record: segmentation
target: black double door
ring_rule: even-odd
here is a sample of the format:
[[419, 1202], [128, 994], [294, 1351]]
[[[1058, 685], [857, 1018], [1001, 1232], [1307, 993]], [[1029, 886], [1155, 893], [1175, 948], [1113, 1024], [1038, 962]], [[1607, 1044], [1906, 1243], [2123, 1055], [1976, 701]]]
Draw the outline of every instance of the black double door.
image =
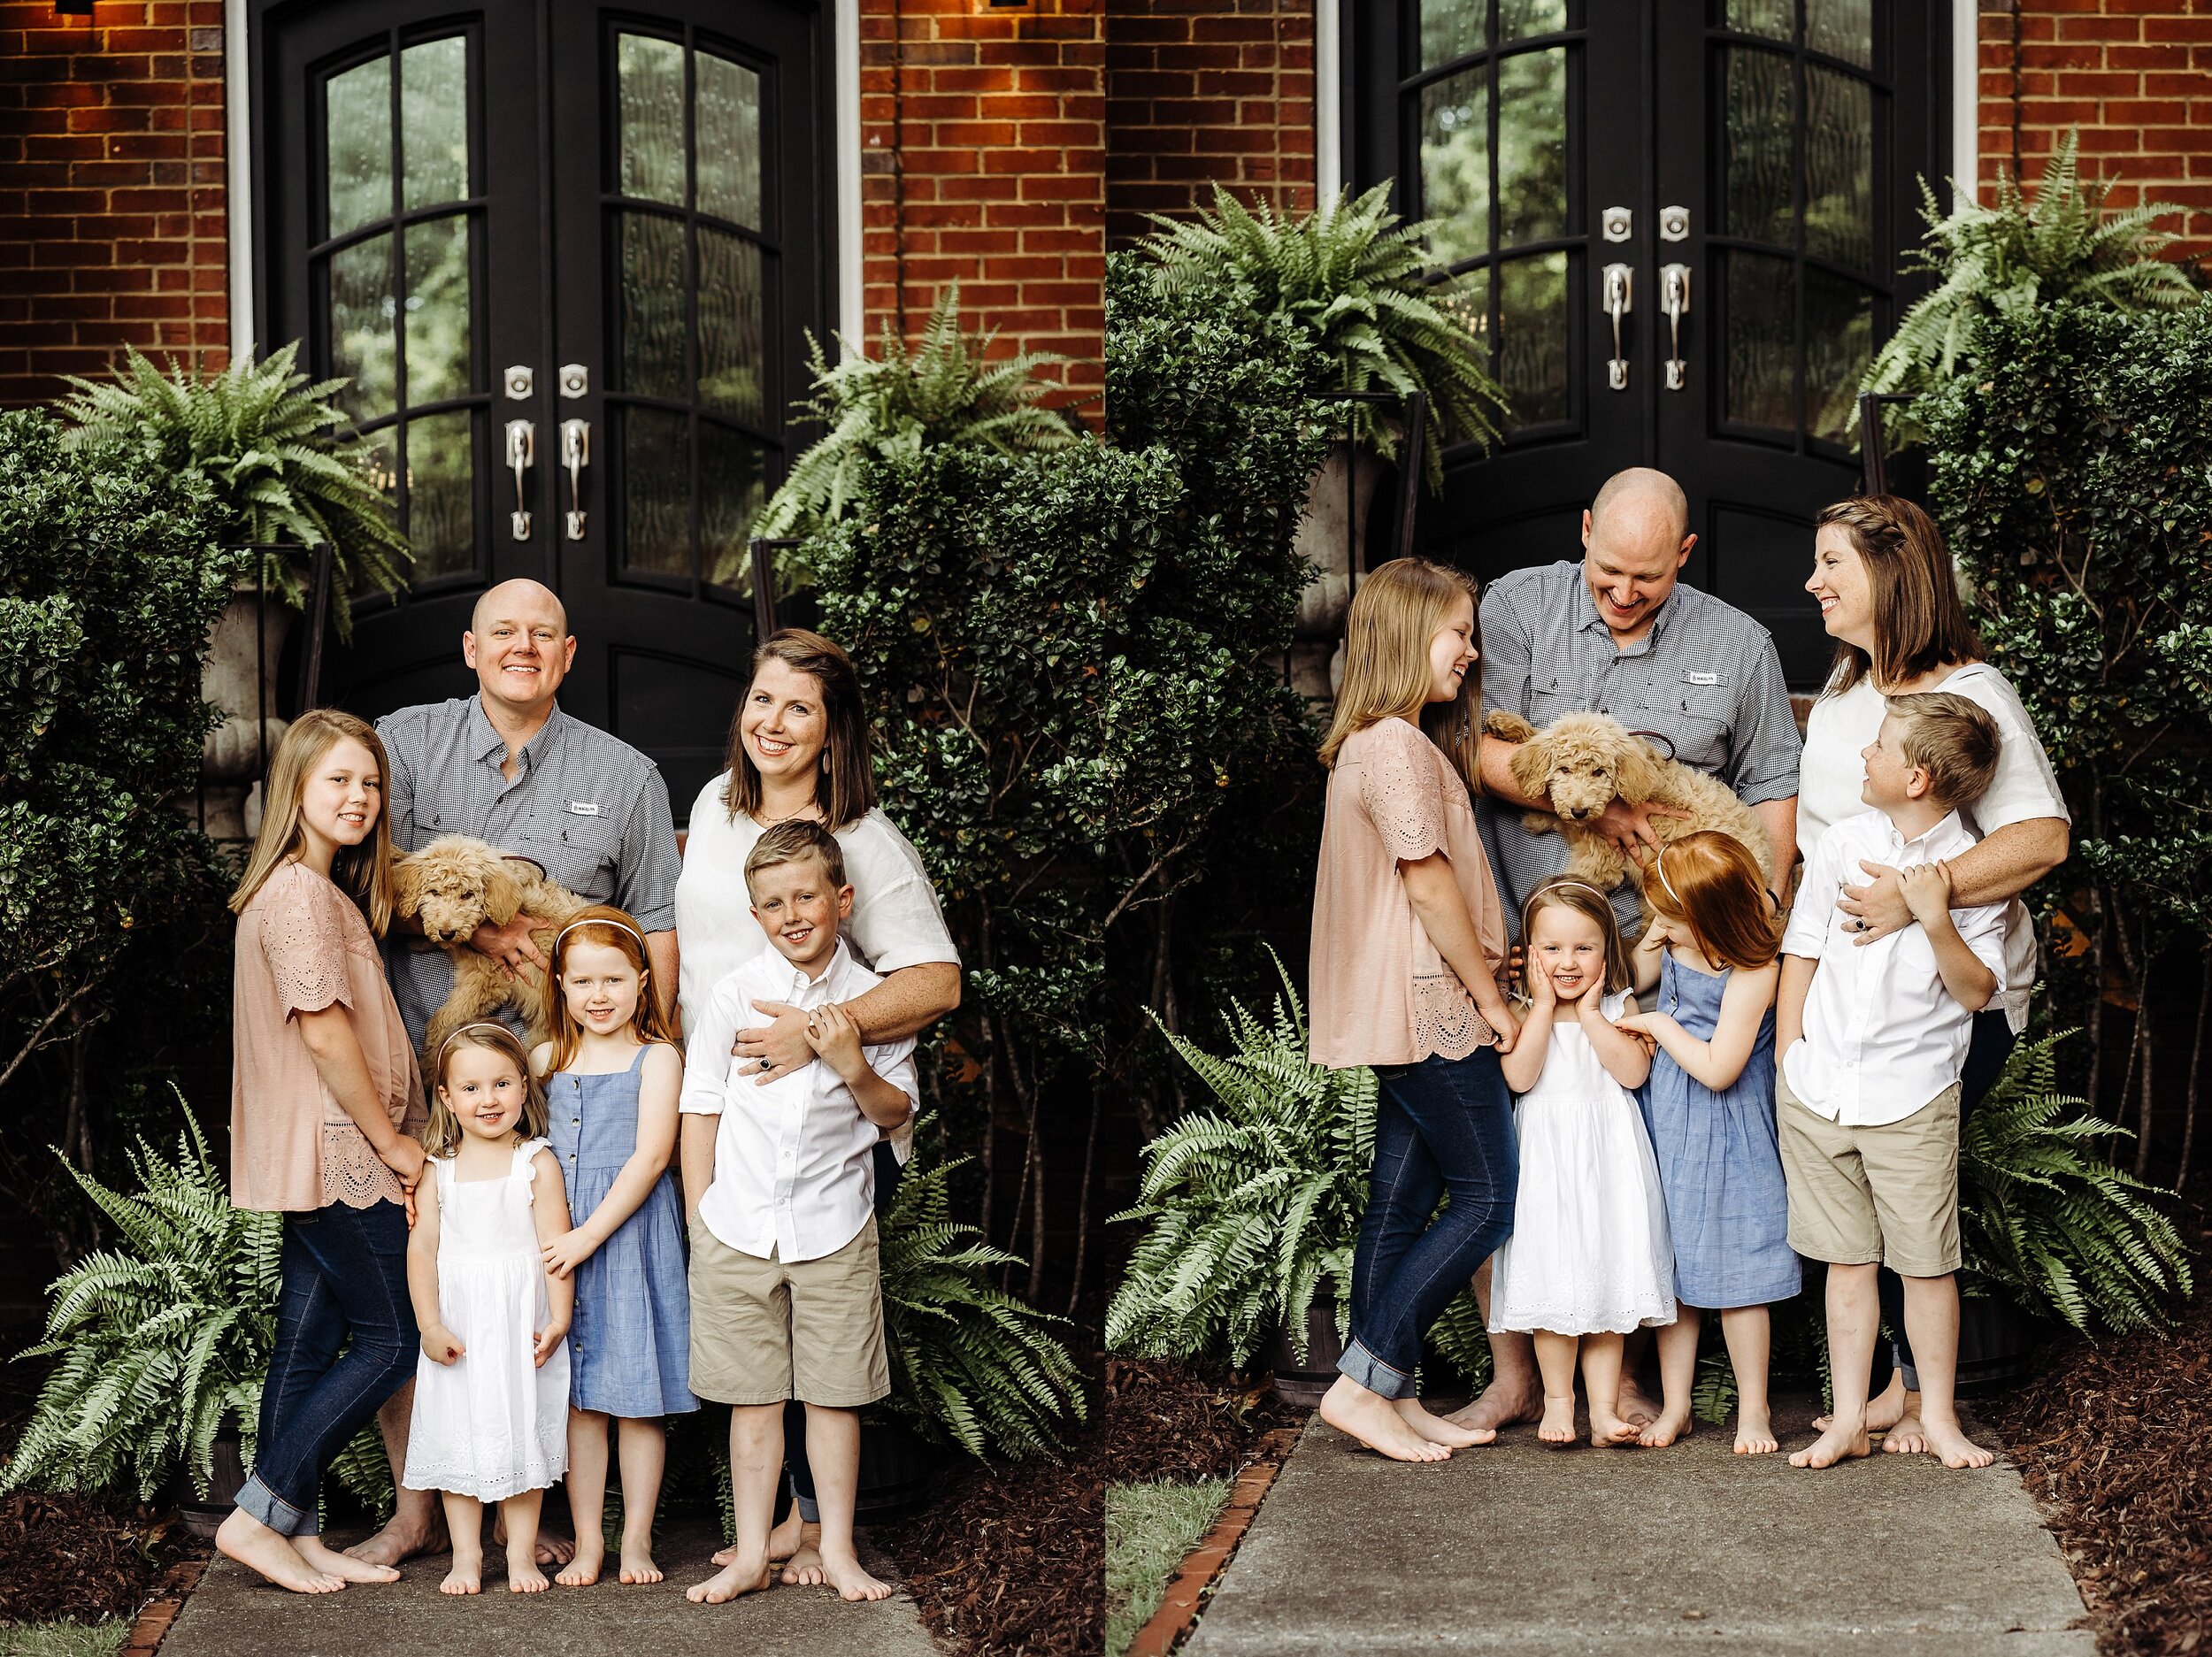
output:
[[1830, 647], [1800, 586], [1809, 571], [1811, 519], [1822, 505], [1856, 490], [1855, 386], [1916, 288], [1900, 271], [1901, 251], [1918, 236], [1919, 176], [1945, 189], [1949, 10], [1909, 0], [1380, 0], [1351, 7], [1356, 177], [1396, 180], [1401, 211], [1440, 221], [1431, 245], [1455, 279], [1445, 290], [1491, 340], [1494, 365], [1511, 402], [1506, 440], [1487, 455], [1470, 446], [1452, 456], [1445, 495], [1421, 505], [1422, 542], [1482, 575], [1578, 556], [1578, 515], [1602, 479], [1629, 464], [1662, 467], [1684, 485], [1699, 541], [1685, 575], [1768, 624], [1795, 687], [1817, 685]]
[[482, 0], [460, 9], [427, 0], [257, 5], [253, 19], [265, 341], [301, 340], [303, 366], [350, 381], [339, 400], [375, 447], [379, 472], [417, 554], [409, 590], [396, 600], [358, 597], [353, 640], [328, 668], [329, 697], [365, 714], [472, 690], [458, 643], [478, 595], [497, 580], [531, 576], [559, 592], [581, 643], [562, 704], [658, 760], [680, 814], [718, 763], [752, 640], [747, 535], [787, 461], [787, 410], [803, 385], [805, 329], [825, 334], [831, 284], [826, 6], [769, 0], [662, 0], [622, 10], [570, 0]]

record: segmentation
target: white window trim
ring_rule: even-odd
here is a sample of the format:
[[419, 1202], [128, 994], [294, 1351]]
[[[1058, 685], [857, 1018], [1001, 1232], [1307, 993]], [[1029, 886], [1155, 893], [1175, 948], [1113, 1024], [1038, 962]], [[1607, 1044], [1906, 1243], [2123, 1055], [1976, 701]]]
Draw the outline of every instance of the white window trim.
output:
[[[226, 215], [227, 234], [229, 351], [235, 357], [255, 352], [256, 269], [250, 144], [253, 128], [247, 0], [225, 0]], [[864, 339], [862, 243], [858, 0], [833, 0], [833, 47], [838, 262], [835, 310], [840, 331], [857, 344]]]
[[1954, 206], [1978, 197], [1978, 0], [1952, 0], [1953, 40], [1952, 177], [1955, 182]]
[[1315, 185], [1317, 206], [1332, 201], [1342, 188], [1345, 178], [1342, 129], [1344, 104], [1348, 89], [1345, 78], [1340, 31], [1342, 18], [1339, 0], [1314, 0], [1314, 91]]

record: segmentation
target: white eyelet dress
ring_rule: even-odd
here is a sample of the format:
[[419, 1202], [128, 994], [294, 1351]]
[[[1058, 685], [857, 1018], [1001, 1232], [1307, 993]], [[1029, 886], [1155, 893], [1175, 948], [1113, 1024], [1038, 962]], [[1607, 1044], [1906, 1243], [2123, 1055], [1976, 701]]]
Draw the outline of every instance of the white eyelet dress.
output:
[[442, 1320], [464, 1347], [464, 1355], [449, 1366], [419, 1357], [403, 1485], [410, 1489], [452, 1492], [490, 1502], [550, 1485], [566, 1472], [569, 1354], [565, 1339], [541, 1368], [533, 1365], [534, 1339], [551, 1314], [532, 1207], [535, 1155], [549, 1143], [536, 1138], [518, 1146], [506, 1178], [460, 1183], [451, 1157], [433, 1158], [439, 1208], [439, 1296]]

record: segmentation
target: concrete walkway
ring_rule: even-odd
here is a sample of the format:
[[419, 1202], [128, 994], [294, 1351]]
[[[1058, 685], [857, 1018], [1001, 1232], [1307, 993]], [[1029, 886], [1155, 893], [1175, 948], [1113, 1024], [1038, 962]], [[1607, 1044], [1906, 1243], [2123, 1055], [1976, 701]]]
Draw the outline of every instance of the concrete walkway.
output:
[[[1404, 1467], [1359, 1449], [1315, 1419], [1280, 1473], [1186, 1648], [1183, 1657], [1286, 1657], [1449, 1651], [1517, 1653], [1879, 1653], [1879, 1657], [2093, 1657], [2095, 1645], [2062, 1553], [2008, 1462], [1982, 1472], [1949, 1472], [1931, 1458], [1884, 1455], [1821, 1474], [1789, 1468], [1785, 1457], [1735, 1458], [1731, 1431], [1706, 1428], [1668, 1451], [1549, 1449], [1526, 1427], [1436, 1467]], [[1777, 1420], [1786, 1452], [1809, 1441], [1810, 1400], [1783, 1399]]]
[[[162, 1657], [419, 1657], [444, 1653], [499, 1657], [937, 1657], [937, 1650], [905, 1594], [875, 1604], [846, 1604], [826, 1588], [780, 1587], [714, 1608], [689, 1605], [683, 1588], [711, 1573], [708, 1557], [718, 1544], [707, 1526], [686, 1524], [666, 1531], [656, 1555], [672, 1579], [649, 1587], [626, 1587], [608, 1580], [588, 1590], [549, 1590], [542, 1595], [518, 1596], [490, 1584], [481, 1597], [448, 1598], [438, 1592], [446, 1561], [437, 1555], [410, 1562], [398, 1584], [354, 1586], [330, 1597], [302, 1597], [275, 1590], [220, 1557], [184, 1607], [161, 1647]], [[877, 1575], [892, 1579], [889, 1561], [862, 1541], [863, 1560]]]

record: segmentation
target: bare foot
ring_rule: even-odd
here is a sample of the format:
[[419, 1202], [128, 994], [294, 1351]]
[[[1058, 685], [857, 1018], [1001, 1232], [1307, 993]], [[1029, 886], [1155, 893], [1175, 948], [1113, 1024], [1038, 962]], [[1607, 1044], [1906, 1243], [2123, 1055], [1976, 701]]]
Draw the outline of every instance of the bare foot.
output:
[[219, 1526], [215, 1540], [219, 1552], [257, 1573], [275, 1585], [297, 1593], [319, 1594], [342, 1591], [345, 1580], [310, 1567], [288, 1538], [236, 1507]]
[[1340, 1375], [1324, 1398], [1317, 1411], [1326, 1423], [1387, 1458], [1409, 1462], [1440, 1461], [1452, 1454], [1448, 1446], [1430, 1442], [1415, 1432], [1386, 1399]]
[[[795, 1500], [783, 1521], [774, 1525], [770, 1532], [766, 1556], [772, 1563], [787, 1559], [806, 1544], [806, 1527]], [[738, 1551], [733, 1546], [720, 1550], [713, 1555], [713, 1562], [719, 1565], [735, 1562]]]
[[1871, 1446], [1863, 1425], [1849, 1428], [1837, 1424], [1832, 1426], [1812, 1446], [1791, 1454], [1789, 1460], [1792, 1466], [1810, 1469], [1826, 1469], [1847, 1459], [1863, 1458], [1871, 1453]]
[[1468, 1428], [1431, 1413], [1416, 1398], [1409, 1397], [1393, 1401], [1394, 1408], [1401, 1417], [1417, 1434], [1432, 1443], [1455, 1449], [1478, 1446], [1494, 1441], [1496, 1436], [1494, 1430]]
[[1656, 1419], [1642, 1429], [1638, 1436], [1638, 1443], [1644, 1447], [1669, 1447], [1677, 1438], [1689, 1436], [1693, 1430], [1687, 1405], [1678, 1409], [1664, 1408]]
[[511, 1554], [509, 1558], [509, 1591], [515, 1593], [535, 1593], [544, 1592], [551, 1585], [549, 1580], [539, 1568], [534, 1558], [519, 1562]]
[[1928, 1451], [1939, 1457], [1946, 1468], [1955, 1469], [1984, 1468], [1992, 1465], [1995, 1458], [1993, 1453], [1973, 1443], [1956, 1423], [1931, 1422], [1924, 1424], [1924, 1432]]
[[[575, 1552], [576, 1544], [569, 1538], [541, 1529], [536, 1540], [534, 1554], [535, 1563], [540, 1566], [565, 1566], [570, 1562]], [[506, 1538], [503, 1514], [494, 1519], [492, 1539], [494, 1546], [504, 1546]]]
[[1539, 1421], [1546, 1409], [1540, 1383], [1532, 1379], [1514, 1387], [1494, 1381], [1482, 1394], [1467, 1405], [1442, 1418], [1452, 1424], [1473, 1431], [1494, 1431], [1503, 1427]]
[[440, 1584], [440, 1592], [444, 1594], [457, 1596], [480, 1594], [481, 1590], [481, 1554], [465, 1561], [457, 1553], [453, 1565]]
[[1618, 1418], [1640, 1429], [1656, 1422], [1663, 1413], [1663, 1407], [1643, 1392], [1633, 1378], [1624, 1374], [1621, 1381], [1616, 1409]]
[[[1893, 1372], [1891, 1381], [1881, 1393], [1870, 1400], [1865, 1415], [1866, 1431], [1871, 1435], [1885, 1433], [1900, 1425], [1903, 1418], [1917, 1415], [1917, 1393], [1906, 1391], [1901, 1374]], [[1816, 1415], [1812, 1423], [1816, 1430], [1824, 1431], [1834, 1423], [1832, 1415]]]
[[1643, 1430], [1640, 1424], [1621, 1415], [1603, 1415], [1594, 1408], [1591, 1412], [1590, 1441], [1594, 1446], [1603, 1447], [1623, 1444], [1636, 1439]]
[[1538, 1436], [1542, 1442], [1556, 1445], [1571, 1444], [1575, 1438], [1574, 1402], [1572, 1394], [1559, 1398], [1544, 1397]]
[[399, 1580], [401, 1573], [394, 1568], [373, 1564], [326, 1547], [317, 1536], [303, 1535], [291, 1539], [291, 1546], [311, 1569], [350, 1583], [383, 1583]]
[[724, 1604], [745, 1593], [767, 1590], [772, 1582], [772, 1569], [764, 1553], [753, 1560], [734, 1561], [709, 1580], [693, 1585], [686, 1590], [686, 1599], [695, 1604]]
[[1734, 1454], [1740, 1455], [1754, 1455], [1777, 1453], [1779, 1445], [1773, 1433], [1770, 1414], [1765, 1411], [1740, 1410], [1738, 1428], [1734, 1444]]
[[580, 1538], [570, 1561], [553, 1580], [566, 1588], [595, 1585], [603, 1568], [605, 1549], [603, 1542], [588, 1538]]
[[1932, 1448], [1927, 1431], [1916, 1409], [1907, 1412], [1887, 1432], [1883, 1442], [1883, 1450], [1893, 1454], [1927, 1454]]
[[792, 1585], [822, 1585], [826, 1580], [823, 1560], [818, 1546], [818, 1526], [810, 1527], [815, 1534], [792, 1554], [783, 1566], [780, 1579], [785, 1584]]
[[651, 1556], [649, 1546], [633, 1548], [626, 1540], [620, 1553], [619, 1582], [626, 1584], [640, 1584], [661, 1582], [664, 1576]]
[[441, 1515], [426, 1523], [410, 1523], [396, 1514], [392, 1521], [370, 1538], [343, 1551], [350, 1557], [368, 1564], [395, 1567], [407, 1559], [422, 1554], [446, 1552], [449, 1546], [447, 1530]]
[[836, 1590], [846, 1601], [879, 1600], [889, 1598], [895, 1591], [890, 1585], [872, 1576], [862, 1568], [856, 1555], [847, 1553], [833, 1554], [825, 1553], [822, 1562], [823, 1580]]

